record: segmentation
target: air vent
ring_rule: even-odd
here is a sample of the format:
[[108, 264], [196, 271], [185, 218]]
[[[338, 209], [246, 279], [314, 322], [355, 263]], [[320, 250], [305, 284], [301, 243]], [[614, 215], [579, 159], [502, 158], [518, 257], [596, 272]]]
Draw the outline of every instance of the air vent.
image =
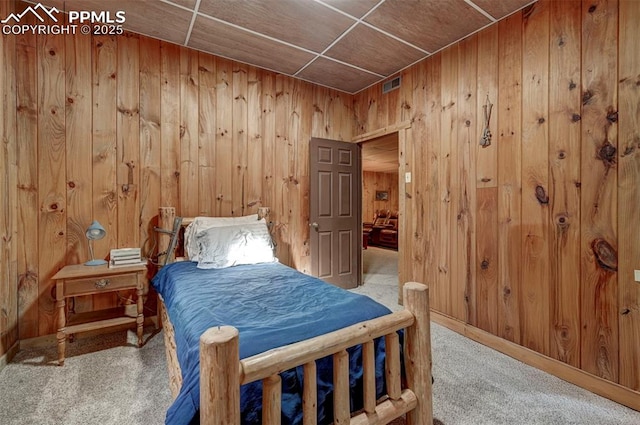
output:
[[383, 94], [391, 91], [400, 87], [401, 83], [401, 76], [398, 76], [388, 81], [383, 84], [383, 88], [382, 90]]

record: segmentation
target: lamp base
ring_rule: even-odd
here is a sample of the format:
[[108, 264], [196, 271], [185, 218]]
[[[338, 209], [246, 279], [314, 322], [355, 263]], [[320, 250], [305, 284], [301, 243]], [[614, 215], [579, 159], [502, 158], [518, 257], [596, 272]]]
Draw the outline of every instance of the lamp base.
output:
[[103, 259], [93, 259], [95, 260], [91, 260], [84, 263], [84, 265], [89, 266], [97, 266], [107, 264], [107, 261]]

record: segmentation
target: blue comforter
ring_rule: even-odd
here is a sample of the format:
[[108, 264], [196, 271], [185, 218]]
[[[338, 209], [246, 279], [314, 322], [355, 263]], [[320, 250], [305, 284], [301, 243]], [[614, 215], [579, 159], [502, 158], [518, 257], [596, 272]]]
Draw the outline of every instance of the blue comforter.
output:
[[[178, 396], [167, 412], [166, 424], [186, 424], [198, 422], [199, 397], [199, 337], [208, 328], [219, 325], [231, 325], [239, 330], [240, 357], [245, 358], [279, 346], [293, 343], [363, 321], [391, 313], [387, 308], [367, 297], [341, 289], [278, 263], [271, 263], [205, 270], [198, 269], [195, 262], [178, 262], [164, 267], [153, 280], [153, 285], [164, 300], [169, 316], [174, 327], [178, 358], [183, 376], [183, 384]], [[302, 367], [282, 373], [282, 424], [301, 424]], [[318, 379], [318, 424], [332, 423], [332, 359], [326, 358], [317, 361]], [[259, 424], [261, 420], [261, 382], [241, 386], [241, 411], [243, 424]], [[361, 408], [361, 346], [349, 349], [352, 392], [352, 409]], [[377, 395], [383, 395], [384, 339], [376, 341]]]

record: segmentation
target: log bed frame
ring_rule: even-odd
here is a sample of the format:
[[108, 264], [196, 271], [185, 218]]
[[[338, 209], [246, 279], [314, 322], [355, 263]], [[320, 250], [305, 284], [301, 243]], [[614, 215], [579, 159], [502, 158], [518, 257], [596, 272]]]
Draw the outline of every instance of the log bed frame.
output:
[[[230, 326], [211, 327], [200, 337], [200, 424], [240, 425], [240, 386], [262, 379], [263, 389], [263, 425], [280, 424], [281, 381], [279, 373], [297, 366], [303, 366], [304, 381], [303, 394], [303, 421], [305, 425], [316, 425], [316, 360], [332, 354], [334, 366], [334, 425], [382, 425], [404, 416], [407, 425], [429, 425], [433, 423], [432, 408], [430, 320], [428, 286], [415, 282], [407, 282], [403, 289], [405, 309], [385, 316], [362, 322], [316, 337], [293, 344], [280, 347], [240, 360], [237, 329]], [[352, 415], [349, 408], [349, 361], [346, 349], [359, 344], [363, 345], [364, 408]], [[160, 296], [158, 308], [164, 332], [171, 391], [175, 399], [183, 382], [176, 354], [173, 328]], [[173, 230], [159, 233], [159, 252], [167, 252], [167, 263], [172, 261], [176, 238], [169, 235], [192, 222], [193, 218], [185, 217], [176, 219], [174, 207], [160, 207], [159, 212], [159, 229]], [[385, 376], [388, 395], [376, 400], [375, 383], [374, 339], [384, 336], [386, 347]], [[402, 387], [399, 338], [397, 332], [405, 328], [404, 354], [406, 378], [406, 388]], [[266, 208], [259, 215], [269, 214]], [[201, 379], [207, 375], [216, 379]]]

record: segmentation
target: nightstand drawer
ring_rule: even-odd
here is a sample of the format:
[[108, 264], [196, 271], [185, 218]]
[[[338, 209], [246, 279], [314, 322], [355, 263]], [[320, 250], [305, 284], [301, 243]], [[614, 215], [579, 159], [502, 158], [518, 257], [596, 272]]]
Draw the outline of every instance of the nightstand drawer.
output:
[[137, 273], [126, 274], [76, 279], [66, 279], [64, 285], [64, 296], [67, 297], [93, 294], [112, 291], [120, 289], [136, 289], [137, 285]]

